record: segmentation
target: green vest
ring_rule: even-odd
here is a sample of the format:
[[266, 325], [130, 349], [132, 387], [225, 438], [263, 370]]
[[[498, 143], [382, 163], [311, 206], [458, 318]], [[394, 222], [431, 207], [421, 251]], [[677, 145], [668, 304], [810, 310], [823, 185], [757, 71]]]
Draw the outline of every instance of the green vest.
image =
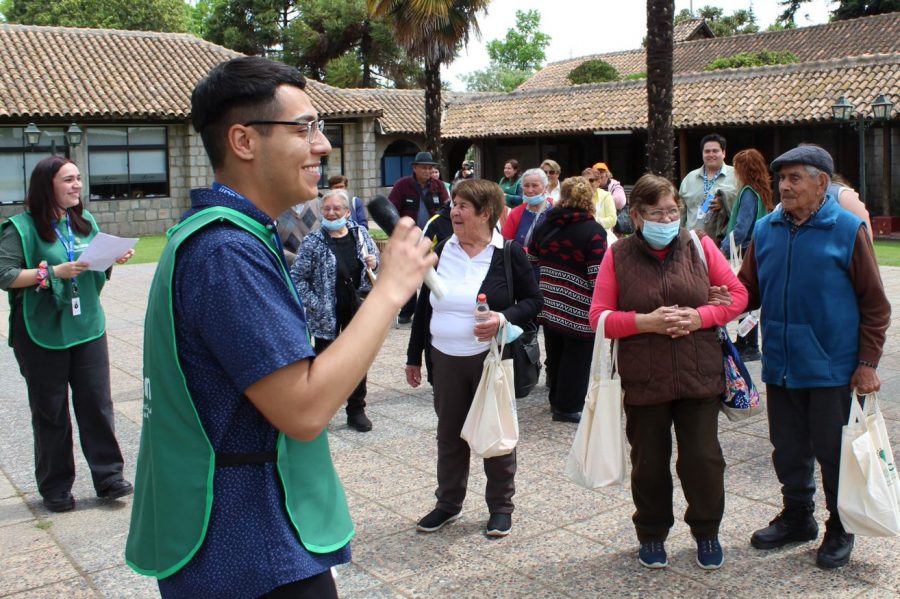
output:
[[[25, 325], [30, 337], [34, 343], [47, 349], [61, 350], [99, 338], [105, 333], [105, 316], [100, 303], [100, 292], [107, 280], [104, 272], [86, 271], [77, 277], [78, 290], [81, 306], [81, 314], [77, 316], [72, 315], [72, 280], [53, 278], [49, 289], [39, 290], [37, 286], [8, 290], [10, 308], [9, 345], [12, 346], [12, 310], [15, 292], [22, 292], [22, 306]], [[25, 269], [34, 269], [44, 259], [50, 267], [70, 261], [67, 252], [62, 242], [55, 237], [50, 243], [39, 236], [30, 213], [24, 212], [9, 218], [0, 227], [14, 226], [21, 237], [25, 259]], [[99, 230], [91, 214], [84, 210], [83, 215], [92, 227], [87, 236], [82, 236], [73, 230], [76, 260], [82, 253]], [[61, 233], [67, 238], [68, 230], [63, 219], [59, 224]]]
[[[756, 219], [757, 221], [764, 217], [768, 212], [761, 198], [760, 194], [755, 191], [752, 187], [748, 185], [741, 189], [738, 195], [730, 216], [725, 234], [726, 238], [734, 228], [736, 224], [737, 216], [739, 211], [741, 198], [744, 189], [749, 189], [757, 197], [757, 206]], [[753, 232], [751, 227], [751, 237]]]
[[[257, 221], [229, 208], [213, 207], [197, 213], [171, 229], [151, 287], [144, 331], [144, 387], [143, 422], [136, 471], [135, 492], [125, 555], [127, 564], [138, 573], [163, 578], [174, 574], [189, 562], [202, 545], [207, 530], [213, 499], [213, 480], [216, 458], [214, 450], [204, 430], [189, 392], [177, 353], [172, 301], [172, 284], [177, 249], [189, 236], [210, 223], [226, 221], [256, 236], [277, 256], [278, 251], [270, 231]], [[343, 489], [332, 463], [325, 430], [311, 442], [300, 442], [279, 433], [276, 466], [284, 490], [286, 511], [304, 547], [314, 553], [332, 552], [346, 545], [354, 533]], [[287, 272], [282, 268], [284, 283], [294, 290]]]

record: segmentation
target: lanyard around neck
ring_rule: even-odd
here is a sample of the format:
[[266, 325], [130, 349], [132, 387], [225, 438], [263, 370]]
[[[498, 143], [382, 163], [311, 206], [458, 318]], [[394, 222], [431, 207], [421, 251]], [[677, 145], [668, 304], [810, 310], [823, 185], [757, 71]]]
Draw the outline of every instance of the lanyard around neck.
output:
[[67, 238], [63, 236], [58, 225], [58, 221], [53, 223], [54, 230], [58, 238], [63, 245], [67, 253], [68, 259], [70, 261], [75, 261], [75, 245], [74, 238], [71, 226], [71, 221], [67, 212], [66, 224], [67, 228]]

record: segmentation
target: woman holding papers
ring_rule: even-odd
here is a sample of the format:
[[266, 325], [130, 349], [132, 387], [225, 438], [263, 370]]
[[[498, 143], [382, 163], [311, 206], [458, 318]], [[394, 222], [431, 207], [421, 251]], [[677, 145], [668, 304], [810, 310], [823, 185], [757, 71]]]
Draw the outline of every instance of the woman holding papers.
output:
[[[0, 288], [9, 292], [10, 313], [9, 340], [27, 386], [34, 433], [36, 479], [46, 509], [57, 512], [73, 510], [75, 503], [71, 490], [75, 477], [71, 424], [69, 416], [68, 389], [72, 388], [72, 401], [78, 424], [82, 449], [90, 470], [98, 498], [117, 499], [133, 492], [132, 484], [123, 478], [123, 459], [114, 432], [105, 319], [98, 296], [110, 273], [88, 270], [89, 265], [78, 258], [98, 231], [97, 223], [81, 203], [82, 182], [77, 166], [66, 158], [53, 156], [41, 160], [33, 170], [23, 212], [0, 224]], [[116, 261], [123, 265], [134, 253], [130, 249]]]

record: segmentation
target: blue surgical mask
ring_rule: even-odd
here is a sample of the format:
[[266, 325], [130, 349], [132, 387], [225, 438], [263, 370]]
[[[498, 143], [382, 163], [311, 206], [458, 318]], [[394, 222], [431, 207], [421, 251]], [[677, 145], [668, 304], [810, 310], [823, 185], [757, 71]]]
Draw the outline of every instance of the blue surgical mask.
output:
[[536, 206], [542, 204], [545, 200], [545, 194], [541, 194], [536, 196], [531, 196], [523, 195], [523, 198], [528, 205], [532, 206]]
[[328, 220], [323, 217], [321, 220], [321, 225], [325, 230], [330, 231], [337, 231], [343, 228], [347, 223], [347, 218], [345, 217], [332, 221]]
[[643, 237], [652, 248], [660, 250], [668, 246], [677, 236], [679, 232], [681, 224], [679, 219], [669, 223], [660, 223], [644, 219], [642, 233]]

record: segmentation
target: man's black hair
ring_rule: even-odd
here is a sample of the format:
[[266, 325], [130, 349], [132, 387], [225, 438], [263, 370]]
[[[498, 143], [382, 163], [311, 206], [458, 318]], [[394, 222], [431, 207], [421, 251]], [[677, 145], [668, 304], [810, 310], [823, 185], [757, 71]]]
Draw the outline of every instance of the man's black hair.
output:
[[706, 135], [702, 138], [700, 143], [702, 151], [705, 146], [707, 142], [717, 142], [720, 146], [723, 152], [726, 151], [726, 139], [722, 135], [715, 133], [711, 133]]
[[[299, 70], [284, 64], [260, 57], [251, 56], [237, 58], [218, 64], [195, 86], [191, 99], [191, 116], [193, 127], [201, 136], [204, 146], [214, 170], [218, 170], [224, 165], [227, 132], [232, 125], [251, 120], [270, 120], [275, 118], [279, 109], [275, 96], [277, 88], [282, 85], [291, 85], [302, 89], [306, 88], [306, 80]], [[263, 135], [268, 135], [268, 127], [261, 126], [256, 129]]]

